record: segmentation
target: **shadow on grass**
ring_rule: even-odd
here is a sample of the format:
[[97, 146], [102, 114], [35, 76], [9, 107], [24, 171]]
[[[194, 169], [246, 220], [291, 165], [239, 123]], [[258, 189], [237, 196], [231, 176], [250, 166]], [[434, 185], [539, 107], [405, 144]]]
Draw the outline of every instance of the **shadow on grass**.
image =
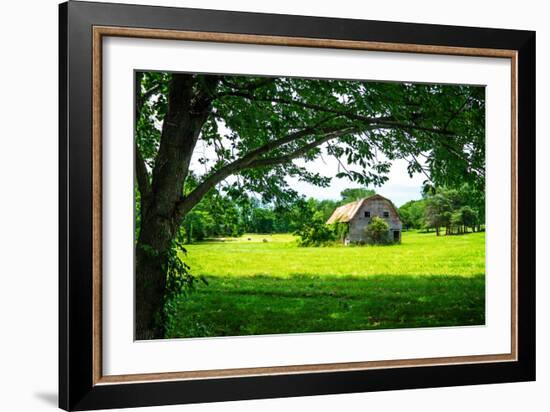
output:
[[167, 338], [184, 337], [231, 336], [248, 335], [340, 331], [450, 326], [483, 325], [485, 321], [485, 278], [483, 274], [468, 277], [439, 275], [380, 275], [364, 277], [306, 276], [295, 275], [289, 278], [276, 278], [264, 276], [248, 277], [211, 277], [209, 286], [201, 287], [187, 297], [181, 297], [174, 303], [175, 311], [170, 321]]

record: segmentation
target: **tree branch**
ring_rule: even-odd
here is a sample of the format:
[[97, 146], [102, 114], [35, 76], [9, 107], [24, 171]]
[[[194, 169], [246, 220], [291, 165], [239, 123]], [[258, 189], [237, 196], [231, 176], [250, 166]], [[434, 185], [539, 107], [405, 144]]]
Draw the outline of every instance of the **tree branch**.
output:
[[242, 97], [253, 101], [262, 102], [268, 102], [284, 104], [293, 105], [322, 112], [335, 114], [340, 116], [344, 116], [352, 120], [356, 120], [368, 122], [368, 123], [381, 120], [391, 120], [391, 117], [370, 117], [359, 115], [351, 111], [332, 109], [319, 105], [299, 101], [291, 99], [283, 99], [275, 97], [257, 97], [247, 92], [233, 91], [234, 92], [221, 93], [215, 96], [216, 98], [228, 96]]
[[431, 128], [419, 126], [412, 123], [406, 123], [395, 121], [395, 118], [391, 116], [379, 117], [371, 117], [360, 115], [354, 112], [334, 109], [330, 109], [326, 107], [314, 104], [299, 101], [291, 99], [283, 99], [275, 97], [257, 97], [249, 93], [243, 92], [236, 91], [217, 95], [215, 97], [233, 96], [240, 97], [259, 102], [268, 102], [292, 105], [295, 105], [300, 107], [323, 112], [330, 113], [346, 117], [351, 120], [355, 120], [365, 122], [369, 124], [378, 124], [384, 128], [400, 128], [406, 130], [414, 130], [435, 133], [443, 135], [454, 136], [455, 134], [451, 131], [439, 128]]
[[424, 168], [420, 163], [415, 155], [411, 153], [411, 158], [412, 156], [413, 161], [416, 165], [421, 171], [427, 179], [429, 182], [433, 182], [431, 176], [430, 177]]
[[305, 154], [309, 151], [337, 137], [357, 131], [355, 128], [350, 128], [334, 132], [328, 133], [323, 137], [308, 144], [290, 153], [280, 156], [275, 157], [258, 159], [249, 164], [247, 168], [267, 167], [287, 163]]
[[275, 82], [276, 78], [269, 78], [261, 79], [253, 83], [247, 83], [241, 86], [234, 84], [225, 77], [221, 79], [222, 84], [233, 89], [232, 91], [219, 93], [214, 97], [220, 97], [224, 95], [229, 95], [235, 91], [235, 89], [238, 91], [242, 90], [246, 90], [251, 91], [262, 87], [271, 83]]
[[462, 104], [457, 110], [453, 112], [443, 127], [443, 129], [447, 129], [450, 125], [466, 107], [472, 98], [472, 96], [468, 95], [464, 102]]
[[[429, 128], [396, 122], [384, 121], [382, 122], [377, 122], [373, 123], [374, 126], [378, 125], [382, 129], [400, 129], [407, 132], [414, 131], [419, 131], [426, 132], [430, 134], [438, 134], [450, 137], [456, 137], [457, 135], [450, 131], [433, 128]], [[469, 164], [470, 163], [459, 150], [443, 140], [438, 140], [436, 143], [432, 135], [429, 140], [434, 144], [439, 144], [447, 149], [448, 151], [459, 159]], [[474, 170], [483, 176], [485, 176], [485, 170], [483, 169], [472, 167], [472, 170]]]
[[456, 134], [451, 131], [443, 129], [438, 128], [434, 128], [424, 127], [409, 123], [398, 122], [391, 119], [392, 118], [386, 118], [388, 119], [375, 120], [371, 123], [374, 125], [378, 125], [380, 129], [400, 129], [409, 131], [412, 130], [434, 133], [447, 136], [456, 136]]
[[251, 151], [239, 159], [232, 162], [217, 170], [207, 178], [190, 193], [180, 201], [176, 209], [176, 213], [181, 216], [185, 215], [189, 211], [201, 200], [203, 196], [217, 184], [229, 176], [243, 170], [253, 168], [271, 166], [287, 162], [301, 155], [325, 142], [342, 135], [350, 133], [357, 130], [355, 128], [335, 129], [326, 128], [322, 130], [326, 133], [320, 138], [287, 155], [269, 158], [261, 158], [261, 156], [277, 148], [311, 134], [314, 130], [310, 127], [303, 130], [292, 133], [282, 138], [267, 143]]

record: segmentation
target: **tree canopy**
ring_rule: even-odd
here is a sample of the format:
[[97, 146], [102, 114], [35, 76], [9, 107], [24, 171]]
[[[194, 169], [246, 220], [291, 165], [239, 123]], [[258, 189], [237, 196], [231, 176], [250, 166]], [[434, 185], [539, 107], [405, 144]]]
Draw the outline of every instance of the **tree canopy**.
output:
[[[227, 190], [236, 194], [251, 192], [259, 193], [267, 201], [283, 201], [296, 194], [286, 181], [286, 177], [293, 176], [322, 187], [330, 184], [330, 178], [307, 168], [307, 162], [321, 155], [321, 146], [341, 163], [337, 176], [368, 186], [385, 183], [392, 159], [406, 159], [409, 163], [409, 173], [425, 173], [427, 183], [453, 186], [467, 181], [481, 186], [484, 181], [484, 88], [471, 86], [368, 82], [364, 81], [303, 79], [284, 77], [269, 78], [240, 76], [191, 75], [146, 72], [138, 74], [140, 98], [136, 100], [140, 107], [137, 140], [140, 155], [154, 172], [161, 167], [162, 145], [178, 147], [176, 142], [163, 142], [163, 123], [170, 110], [170, 92], [180, 95], [171, 103], [182, 105], [185, 93], [190, 114], [205, 107], [194, 109], [193, 105], [208, 107], [194, 133], [194, 143], [186, 155], [192, 154], [199, 140], [216, 154], [213, 158], [196, 156], [201, 166], [201, 183], [180, 202], [181, 213], [185, 214], [209, 190], [231, 175], [239, 176]], [[305, 161], [305, 166], [293, 161], [300, 158]]]

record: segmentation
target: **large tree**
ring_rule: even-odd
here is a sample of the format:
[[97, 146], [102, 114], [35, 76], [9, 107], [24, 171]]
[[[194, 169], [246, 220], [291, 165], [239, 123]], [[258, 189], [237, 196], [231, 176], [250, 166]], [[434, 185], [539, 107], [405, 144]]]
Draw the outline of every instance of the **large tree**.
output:
[[[252, 192], [261, 194], [264, 201], [284, 203], [297, 195], [287, 183], [287, 177], [292, 176], [322, 187], [330, 184], [330, 178], [308, 169], [308, 163], [321, 155], [335, 156], [340, 166], [337, 175], [362, 185], [376, 186], [385, 183], [392, 159], [407, 159], [410, 173], [423, 173], [432, 183], [452, 185], [467, 181], [483, 186], [484, 175], [484, 89], [479, 87], [337, 80], [319, 80], [282, 77], [271, 78], [190, 74], [138, 73], [136, 77], [136, 119], [135, 175], [139, 194], [140, 226], [136, 244], [136, 337], [140, 339], [161, 338], [164, 332], [160, 316], [166, 289], [168, 261], [181, 224], [186, 216], [209, 191], [223, 182], [227, 182], [226, 192], [237, 197]], [[192, 185], [188, 181], [192, 159], [200, 165]], [[205, 148], [216, 154], [214, 158], [199, 155]]]

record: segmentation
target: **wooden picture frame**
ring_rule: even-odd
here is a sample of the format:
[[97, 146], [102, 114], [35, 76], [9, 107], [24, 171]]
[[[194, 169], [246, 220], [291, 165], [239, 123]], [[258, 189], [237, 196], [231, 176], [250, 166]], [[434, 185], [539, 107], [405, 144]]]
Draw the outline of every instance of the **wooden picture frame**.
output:
[[[535, 36], [535, 32], [279, 15], [82, 2], [71, 2], [60, 4], [60, 68], [59, 72], [60, 104], [59, 183], [60, 187], [59, 308], [59, 407], [68, 410], [80, 410], [311, 395], [535, 380]], [[418, 53], [442, 55], [495, 57], [512, 60], [512, 90], [510, 120], [512, 135], [511, 177], [512, 189], [510, 225], [512, 229], [511, 256], [511, 353], [504, 354], [340, 363], [104, 376], [102, 372], [102, 205], [102, 128], [102, 40], [105, 36], [230, 43]]]

